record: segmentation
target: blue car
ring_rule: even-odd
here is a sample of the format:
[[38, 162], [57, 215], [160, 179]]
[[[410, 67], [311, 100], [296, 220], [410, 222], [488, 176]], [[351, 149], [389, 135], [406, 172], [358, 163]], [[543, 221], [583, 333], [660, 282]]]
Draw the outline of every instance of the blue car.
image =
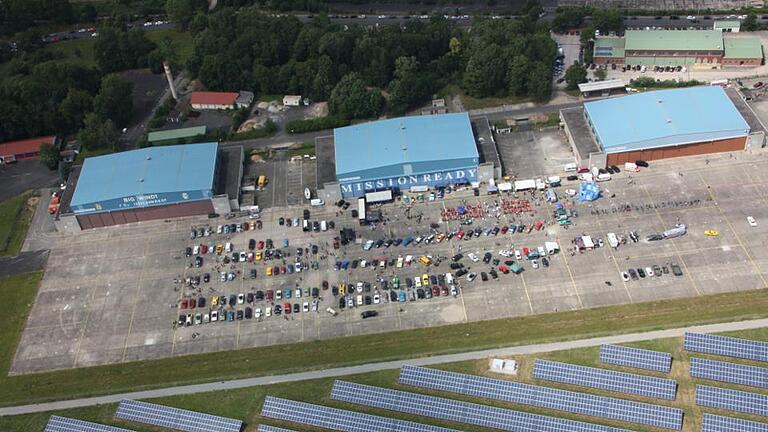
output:
[[349, 266], [350, 263], [349, 260], [344, 260], [341, 265], [342, 269], [347, 270]]
[[340, 261], [336, 261], [335, 264], [335, 268], [337, 271], [341, 269], [341, 267], [342, 263]]
[[234, 311], [228, 311], [227, 314], [227, 321], [234, 321], [235, 317], [235, 315]]
[[289, 241], [288, 239], [284, 239], [283, 242], [283, 247], [288, 247], [289, 245]]
[[292, 295], [292, 291], [291, 288], [287, 288], [283, 289], [283, 297], [286, 299], [290, 299]]
[[404, 247], [408, 246], [413, 240], [414, 239], [410, 236], [408, 237], [407, 237], [403, 240], [402, 245]]
[[404, 291], [400, 291], [398, 295], [398, 300], [401, 302], [406, 302], [406, 294]]

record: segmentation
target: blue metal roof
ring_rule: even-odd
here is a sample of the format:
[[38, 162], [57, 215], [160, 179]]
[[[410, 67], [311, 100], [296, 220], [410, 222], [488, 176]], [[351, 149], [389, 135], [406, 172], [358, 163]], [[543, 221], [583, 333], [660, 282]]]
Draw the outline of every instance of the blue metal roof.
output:
[[[217, 156], [218, 143], [209, 143], [154, 147], [88, 158], [84, 162], [70, 206], [77, 212], [92, 212], [96, 210], [111, 210], [118, 209], [107, 203], [123, 201], [127, 204], [117, 206], [121, 208], [166, 204], [173, 202], [175, 198], [160, 202], [154, 194], [179, 194], [178, 201], [200, 199], [212, 194]], [[139, 204], [127, 205], [135, 197]], [[187, 192], [201, 192], [198, 194], [191, 194]]]
[[598, 142], [607, 153], [671, 146], [697, 142], [730, 138], [748, 135], [750, 128], [721, 86], [704, 86], [686, 88], [655, 91], [585, 103], [585, 112]]
[[[429, 165], [443, 161], [464, 162], [477, 164], [478, 152], [467, 112], [434, 115], [402, 117], [372, 122], [334, 129], [336, 168], [336, 175], [339, 180], [355, 176], [366, 177], [366, 171], [392, 176], [416, 173], [421, 170], [427, 170]], [[412, 166], [414, 172], [408, 172]], [[442, 165], [449, 166], [450, 162]]]

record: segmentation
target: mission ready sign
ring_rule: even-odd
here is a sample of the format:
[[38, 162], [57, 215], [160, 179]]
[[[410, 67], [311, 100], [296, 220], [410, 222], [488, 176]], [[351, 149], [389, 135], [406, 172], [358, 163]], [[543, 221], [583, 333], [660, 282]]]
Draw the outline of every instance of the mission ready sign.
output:
[[339, 179], [340, 184], [343, 197], [361, 196], [368, 192], [389, 189], [406, 189], [416, 186], [440, 187], [452, 184], [464, 184], [476, 181], [477, 177], [477, 168], [467, 168], [444, 171], [439, 171], [421, 174], [407, 175], [367, 181], [360, 181], [356, 182], [349, 178]]

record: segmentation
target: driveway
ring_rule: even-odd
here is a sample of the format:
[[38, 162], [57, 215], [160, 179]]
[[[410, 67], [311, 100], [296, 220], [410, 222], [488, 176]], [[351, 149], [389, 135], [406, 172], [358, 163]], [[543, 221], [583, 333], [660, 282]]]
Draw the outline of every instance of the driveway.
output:
[[57, 171], [51, 171], [36, 160], [30, 161], [22, 161], [6, 165], [0, 165], [0, 198], [0, 202], [7, 200], [29, 190], [54, 186], [58, 184], [59, 177]]

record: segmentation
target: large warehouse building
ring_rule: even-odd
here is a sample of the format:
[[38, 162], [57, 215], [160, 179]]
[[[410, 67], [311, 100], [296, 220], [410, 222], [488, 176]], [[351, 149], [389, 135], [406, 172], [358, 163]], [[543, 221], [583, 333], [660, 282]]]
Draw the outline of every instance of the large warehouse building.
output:
[[386, 190], [403, 191], [486, 182], [500, 172], [497, 153], [492, 140], [481, 139], [477, 141], [467, 112], [446, 114], [405, 117], [372, 122], [335, 129], [334, 136], [323, 144], [319, 141], [318, 170], [324, 170], [327, 174], [318, 173], [318, 183], [325, 187], [318, 193], [320, 197], [330, 201], [345, 197], [361, 196], [366, 193]]
[[723, 31], [715, 30], [626, 30], [624, 37], [612, 36], [597, 37], [594, 44], [593, 61], [597, 64], [621, 64], [645, 66], [682, 66], [707, 69], [728, 66], [752, 67], [761, 65], [763, 61], [763, 52], [760, 39], [750, 36], [724, 35]]
[[94, 228], [149, 220], [217, 213], [227, 213], [232, 210], [229, 196], [224, 189], [221, 171], [232, 170], [224, 165], [217, 143], [207, 143], [147, 148], [102, 156], [87, 158], [80, 169], [72, 172], [56, 222], [58, 229], [70, 232]]
[[742, 150], [748, 145], [752, 129], [721, 86], [705, 86], [648, 92], [585, 103], [583, 109], [562, 110], [561, 115], [565, 130], [580, 166], [586, 167], [611, 165], [640, 160], [654, 160], [693, 155]]

